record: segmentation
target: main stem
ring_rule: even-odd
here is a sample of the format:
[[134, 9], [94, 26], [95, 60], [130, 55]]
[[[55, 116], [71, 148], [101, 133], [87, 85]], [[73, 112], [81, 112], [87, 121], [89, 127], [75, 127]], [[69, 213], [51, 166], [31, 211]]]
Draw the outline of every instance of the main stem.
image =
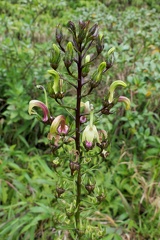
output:
[[75, 138], [76, 145], [76, 149], [77, 153], [79, 156], [79, 168], [77, 176], [77, 182], [76, 180], [77, 189], [76, 206], [77, 211], [76, 212], [75, 214], [76, 226], [77, 231], [79, 231], [80, 227], [80, 211], [81, 193], [81, 163], [82, 153], [80, 149], [80, 114], [81, 116], [80, 107], [81, 99], [82, 81], [82, 59], [81, 46], [80, 46], [77, 66], [78, 70], [78, 78], [77, 95], [76, 112], [76, 140]]

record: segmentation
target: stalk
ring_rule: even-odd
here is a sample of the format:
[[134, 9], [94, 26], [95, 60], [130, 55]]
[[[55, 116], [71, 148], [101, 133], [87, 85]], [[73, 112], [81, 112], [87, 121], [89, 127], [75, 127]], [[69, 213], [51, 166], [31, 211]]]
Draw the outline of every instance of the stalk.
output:
[[81, 47], [80, 45], [78, 60], [77, 64], [78, 72], [78, 81], [77, 94], [76, 111], [76, 120], [75, 118], [76, 124], [76, 136], [75, 140], [76, 146], [76, 150], [79, 155], [79, 164], [80, 166], [78, 171], [76, 184], [77, 186], [77, 191], [76, 204], [76, 208], [77, 210], [75, 214], [76, 227], [78, 234], [79, 238], [80, 238], [79, 234], [80, 226], [80, 211], [81, 193], [81, 161], [82, 153], [80, 149], [80, 115], [81, 117], [80, 108], [81, 97], [82, 83], [82, 54]]

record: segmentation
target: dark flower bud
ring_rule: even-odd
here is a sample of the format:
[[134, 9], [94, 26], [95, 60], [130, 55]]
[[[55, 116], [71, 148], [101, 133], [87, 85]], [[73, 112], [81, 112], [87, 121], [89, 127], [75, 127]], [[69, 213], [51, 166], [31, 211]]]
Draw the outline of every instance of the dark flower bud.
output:
[[98, 24], [94, 24], [89, 30], [88, 32], [87, 39], [88, 40], [92, 40], [96, 38], [98, 34]]
[[102, 194], [98, 196], [97, 195], [97, 199], [100, 204], [103, 200], [104, 202], [105, 196], [106, 195]]
[[73, 177], [74, 172], [77, 170], [79, 170], [80, 166], [78, 162], [76, 162], [70, 161], [70, 164], [69, 165], [71, 170], [71, 174]]
[[75, 24], [71, 21], [69, 21], [67, 25], [68, 25], [68, 29], [74, 34], [75, 37], [76, 35], [76, 29]]
[[56, 191], [58, 195], [58, 198], [66, 191], [62, 188], [56, 188]]
[[57, 26], [56, 31], [56, 40], [58, 43], [62, 43], [61, 42], [63, 38], [62, 30], [61, 29], [59, 26]]
[[72, 42], [68, 42], [66, 49], [65, 55], [64, 58], [64, 63], [67, 69], [68, 68], [71, 66], [71, 65], [73, 61], [73, 54], [74, 50]]
[[86, 185], [85, 186], [85, 187], [89, 194], [93, 193], [94, 191], [95, 185], [88, 184]]
[[86, 36], [89, 24], [89, 20], [88, 22], [80, 21], [79, 22], [79, 27], [78, 42], [81, 43], [82, 43]]
[[99, 34], [96, 40], [96, 49], [98, 54], [99, 54], [103, 51], [104, 47], [104, 37], [100, 35]]
[[60, 60], [61, 56], [60, 58], [60, 49], [55, 45], [57, 44], [53, 44], [53, 49], [51, 50], [50, 59], [50, 64], [53, 69], [56, 70], [58, 67]]

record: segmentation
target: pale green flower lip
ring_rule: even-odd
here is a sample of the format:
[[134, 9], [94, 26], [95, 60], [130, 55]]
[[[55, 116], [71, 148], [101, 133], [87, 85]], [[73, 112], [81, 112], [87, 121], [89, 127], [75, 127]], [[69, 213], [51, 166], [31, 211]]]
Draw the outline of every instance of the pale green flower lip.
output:
[[128, 98], [124, 96], [120, 96], [118, 100], [118, 102], [124, 102], [126, 106], [126, 110], [129, 110], [130, 108], [130, 104], [131, 104], [129, 99]]
[[110, 85], [109, 90], [109, 95], [108, 102], [111, 103], [113, 102], [113, 98], [114, 92], [116, 88], [116, 87], [120, 86], [125, 87], [128, 85], [123, 81], [121, 80], [117, 80], [115, 81]]
[[43, 102], [36, 100], [32, 100], [29, 102], [29, 106], [28, 111], [30, 115], [33, 114], [37, 114], [36, 111], [33, 110], [34, 107], [38, 107], [42, 109], [44, 116], [42, 121], [45, 122], [49, 121], [48, 120], [48, 118], [49, 112], [47, 107]]
[[83, 132], [82, 137], [82, 142], [87, 142], [92, 143], [95, 139], [99, 144], [100, 142], [98, 132], [96, 127], [94, 124], [93, 126], [87, 125]]

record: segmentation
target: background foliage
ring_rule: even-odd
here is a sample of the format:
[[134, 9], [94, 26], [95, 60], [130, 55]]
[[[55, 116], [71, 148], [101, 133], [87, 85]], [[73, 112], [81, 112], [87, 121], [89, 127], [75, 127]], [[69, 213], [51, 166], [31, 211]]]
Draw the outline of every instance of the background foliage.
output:
[[[128, 88], [125, 95], [132, 100], [132, 110], [125, 113], [121, 105], [115, 108], [114, 114], [104, 118], [99, 123], [99, 128], [105, 127], [111, 141], [111, 151], [106, 161], [99, 165], [100, 174], [93, 176], [96, 182], [96, 192], [101, 191], [100, 187], [103, 183], [106, 194], [105, 201], [95, 206], [93, 196], [87, 197], [92, 204], [92, 212], [88, 211], [87, 215], [88, 221], [96, 218], [98, 222], [106, 233], [105, 239], [160, 239], [158, 227], [159, 222], [160, 199], [159, 195], [160, 145], [160, 112], [159, 108], [160, 102], [159, 94], [160, 88], [160, 55], [159, 6], [157, 0], [149, 1], [123, 0], [119, 1], [115, 0], [88, 1], [56, 0], [52, 1], [42, 0], [9, 0], [0, 2], [1, 50], [0, 67], [0, 87], [1, 91], [0, 104], [0, 130], [1, 136], [0, 143], [1, 149], [0, 158], [0, 199], [1, 203], [0, 212], [0, 238], [5, 239], [54, 239], [59, 238], [54, 232], [57, 223], [61, 226], [60, 208], [63, 212], [63, 198], [56, 202], [55, 193], [56, 187], [59, 183], [52, 164], [53, 159], [46, 153], [50, 152], [46, 139], [47, 131], [35, 118], [28, 117], [28, 102], [32, 99], [43, 99], [43, 93], [35, 88], [38, 83], [44, 85], [50, 77], [46, 73], [49, 68], [49, 50], [55, 40], [55, 28], [59, 23], [65, 28], [68, 21], [88, 20], [92, 23], [99, 23], [100, 31], [104, 34], [105, 44], [104, 57], [110, 47], [115, 46], [115, 64], [108, 72], [100, 87], [90, 98], [96, 99], [96, 105], [101, 104], [96, 96], [103, 97], [107, 92], [107, 85], [114, 80], [120, 79], [127, 82]], [[59, 172], [63, 180], [63, 172], [67, 175], [69, 159], [65, 159], [62, 153], [61, 166]], [[60, 109], [53, 105], [53, 111], [60, 113]], [[62, 240], [62, 228], [59, 234]], [[86, 239], [93, 239], [90, 235]]]

